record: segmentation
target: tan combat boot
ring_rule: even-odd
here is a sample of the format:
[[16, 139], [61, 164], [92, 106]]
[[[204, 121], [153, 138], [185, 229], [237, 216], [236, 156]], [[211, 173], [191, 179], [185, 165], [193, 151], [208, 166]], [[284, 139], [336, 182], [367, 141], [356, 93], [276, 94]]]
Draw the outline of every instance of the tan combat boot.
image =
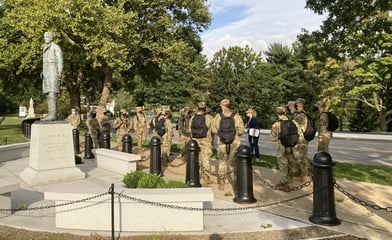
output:
[[311, 177], [307, 176], [302, 176], [300, 179], [301, 182], [304, 183], [311, 181]]
[[289, 186], [287, 182], [280, 182], [280, 183], [275, 185], [275, 187], [279, 190], [285, 191], [289, 190], [290, 187]]
[[218, 189], [222, 191], [224, 191], [225, 181], [225, 177], [220, 177], [218, 180]]
[[210, 178], [209, 176], [205, 175], [203, 177], [203, 185], [206, 186], [207, 186], [214, 183]]

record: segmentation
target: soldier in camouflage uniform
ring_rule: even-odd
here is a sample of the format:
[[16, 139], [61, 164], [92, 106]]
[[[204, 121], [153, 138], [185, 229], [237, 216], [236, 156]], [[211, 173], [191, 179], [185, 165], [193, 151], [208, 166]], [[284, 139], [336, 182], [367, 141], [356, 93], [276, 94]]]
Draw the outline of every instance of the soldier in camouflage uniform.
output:
[[322, 151], [329, 152], [329, 146], [330, 140], [332, 136], [332, 132], [331, 132], [327, 130], [328, 122], [328, 116], [326, 112], [325, 111], [325, 104], [323, 101], [319, 101], [316, 103], [316, 107], [318, 107], [319, 114], [318, 127], [318, 131], [317, 129], [318, 135], [318, 151]]
[[[199, 149], [199, 163], [201, 174], [203, 181], [203, 185], [206, 186], [212, 184], [213, 182], [211, 179], [211, 166], [210, 162], [212, 154], [213, 149], [212, 142], [212, 129], [214, 122], [214, 118], [209, 114], [205, 114], [206, 106], [205, 102], [199, 102], [197, 111], [196, 115], [205, 115], [205, 122], [207, 130], [207, 136], [204, 138], [197, 138], [191, 135], [192, 139], [198, 143]], [[191, 132], [192, 126], [192, 121], [194, 117], [193, 116], [190, 120], [188, 131]]]
[[134, 125], [135, 133], [137, 137], [138, 141], [138, 152], [141, 157], [142, 161], [144, 157], [143, 154], [143, 146], [146, 142], [148, 127], [147, 119], [145, 115], [142, 111], [142, 108], [140, 107], [136, 107], [135, 112], [136, 110], [136, 114], [133, 121]]
[[103, 141], [104, 135], [111, 136], [111, 128], [109, 115], [112, 114], [108, 111], [105, 111], [103, 116], [100, 122], [99, 121], [100, 127], [100, 146], [103, 147]]
[[291, 118], [292, 120], [297, 113], [297, 110], [296, 101], [289, 101], [287, 105], [287, 106], [289, 110], [291, 115]]
[[99, 131], [100, 129], [98, 121], [96, 118], [96, 112], [91, 112], [93, 113], [88, 113], [88, 117], [86, 121], [86, 124], [88, 128], [90, 136], [92, 140], [93, 144], [93, 148], [99, 148]]
[[[279, 169], [282, 173], [282, 177], [279, 184], [275, 185], [280, 189], [285, 190], [289, 188], [289, 183], [293, 180], [289, 175], [289, 169], [290, 161], [293, 159], [294, 147], [286, 147], [279, 142], [280, 124], [280, 120], [288, 120], [287, 115], [286, 117], [285, 107], [281, 106], [276, 108], [276, 113], [278, 117], [278, 121], [273, 124], [271, 129], [270, 136], [272, 142], [277, 142], [277, 160]], [[303, 135], [299, 133], [299, 141], [303, 141]], [[293, 122], [299, 130], [299, 125], [294, 121]]]
[[173, 140], [174, 134], [171, 121], [172, 114], [169, 108], [163, 108], [163, 110], [162, 110], [164, 114], [163, 116], [161, 115], [158, 119], [162, 117], [166, 118], [165, 119], [165, 127], [166, 131], [164, 135], [162, 136], [161, 137], [162, 146], [161, 147], [161, 158], [165, 165], [167, 165], [170, 161], [171, 145]]
[[180, 145], [180, 154], [183, 163], [185, 163], [185, 151], [186, 145], [190, 138], [190, 133], [189, 126], [190, 116], [189, 112], [190, 112], [188, 107], [186, 107], [180, 112], [180, 116], [178, 122], [178, 126]]
[[[299, 166], [297, 162], [293, 157], [293, 155], [290, 155], [288, 161], [289, 159], [289, 170], [288, 168], [289, 174], [289, 178], [292, 179], [292, 178], [300, 175]], [[287, 106], [290, 113], [290, 119], [293, 120], [296, 115], [297, 114], [298, 114], [296, 101], [288, 101]]]
[[[214, 128], [213, 132], [217, 133], [218, 139], [218, 158], [219, 162], [218, 179], [218, 187], [222, 192], [224, 189], [226, 174], [227, 174], [228, 179], [233, 188], [234, 192], [236, 191], [236, 169], [235, 156], [240, 145], [240, 137], [244, 132], [244, 122], [239, 114], [234, 114], [235, 128], [235, 136], [234, 140], [231, 144], [227, 145], [221, 142], [219, 135], [219, 130], [221, 118], [220, 114], [216, 114], [214, 121]], [[231, 115], [232, 111], [230, 108], [230, 100], [226, 99], [223, 99], [220, 104], [223, 115], [227, 117]], [[230, 153], [227, 154], [227, 146]]]
[[77, 109], [73, 108], [71, 109], [71, 113], [67, 118], [67, 120], [71, 125], [73, 129], [78, 129], [78, 128], [80, 124], [80, 116], [76, 110]]
[[129, 121], [128, 115], [125, 109], [121, 109], [120, 113], [120, 117], [119, 117], [114, 121], [113, 126], [116, 130], [117, 128], [117, 141], [119, 145], [119, 150], [122, 151], [122, 139], [125, 134], [129, 134], [132, 125], [130, 119]]
[[[302, 181], [306, 181], [309, 179], [310, 167], [310, 162], [307, 156], [308, 150], [308, 143], [304, 138], [304, 141], [299, 142], [294, 148], [294, 159], [298, 168], [299, 172], [299, 176], [301, 176], [302, 180]], [[306, 113], [304, 110], [305, 99], [299, 98], [296, 101], [298, 113], [294, 115], [293, 121], [294, 120], [298, 123], [300, 131], [303, 133], [307, 130], [306, 129], [308, 122], [307, 118]]]

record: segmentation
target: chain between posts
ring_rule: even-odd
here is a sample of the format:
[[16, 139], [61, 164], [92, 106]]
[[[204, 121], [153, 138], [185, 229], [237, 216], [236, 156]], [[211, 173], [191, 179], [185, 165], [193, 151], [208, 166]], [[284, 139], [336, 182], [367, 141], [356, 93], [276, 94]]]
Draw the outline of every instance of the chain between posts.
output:
[[45, 206], [37, 207], [26, 208], [12, 209], [0, 209], [0, 212], [9, 211], [27, 211], [40, 210], [53, 208], [57, 207], [61, 207], [74, 204], [80, 203], [95, 199], [103, 196], [109, 194], [109, 192], [105, 192], [103, 193], [89, 197], [82, 199], [68, 202], [59, 204], [54, 204]]
[[[275, 202], [249, 206], [245, 207], [218, 208], [200, 208], [179, 206], [146, 200], [141, 199], [134, 197], [125, 195], [121, 193], [114, 192], [114, 194], [129, 200], [158, 207], [162, 207], [181, 210], [200, 211], [208, 211], [212, 212], [227, 211], [234, 211], [263, 208], [281, 204], [300, 199], [308, 196], [313, 194], [313, 191], [302, 195], [287, 199]], [[9, 211], [28, 211], [48, 209], [57, 207], [61, 207], [84, 202], [98, 198], [107, 195], [112, 194], [112, 188], [109, 188], [109, 191], [96, 195], [82, 199], [59, 204], [54, 204], [45, 206], [37, 207], [26, 208], [12, 209], [0, 209], [0, 212]], [[371, 204], [353, 195], [346, 191], [334, 180], [333, 184], [336, 188], [346, 196], [352, 200], [366, 207], [369, 207], [375, 210], [384, 210], [387, 212], [392, 212], [392, 207], [382, 207], [376, 204]], [[306, 186], [309, 186], [312, 181], [308, 181], [298, 186], [283, 191], [289, 192], [292, 191], [299, 190]], [[253, 172], [256, 177], [265, 184], [274, 190], [282, 190], [278, 188], [261, 179], [257, 173]]]
[[243, 210], [256, 209], [268, 207], [300, 199], [308, 196], [314, 193], [310, 192], [299, 196], [287, 199], [281, 201], [263, 204], [244, 207], [219, 208], [202, 208], [190, 207], [180, 206], [169, 204], [157, 202], [141, 199], [134, 197], [122, 194], [123, 193], [114, 193], [126, 199], [137, 202], [157, 207], [160, 207], [180, 210], [197, 211], [221, 212], [226, 211], [238, 211]]
[[253, 175], [260, 181], [264, 184], [268, 186], [269, 187], [274, 190], [278, 190], [288, 192], [297, 191], [301, 190], [305, 187], [309, 186], [312, 182], [312, 180], [307, 181], [297, 186], [296, 186], [289, 188], [285, 188], [283, 189], [274, 185], [271, 184], [262, 179], [255, 171], [253, 171]]
[[339, 191], [352, 200], [362, 205], [362, 206], [369, 207], [376, 210], [384, 210], [388, 212], [392, 212], [392, 207], [382, 207], [376, 204], [371, 204], [367, 202], [366, 201], [354, 196], [343, 189], [339, 184], [334, 181], [334, 185]]

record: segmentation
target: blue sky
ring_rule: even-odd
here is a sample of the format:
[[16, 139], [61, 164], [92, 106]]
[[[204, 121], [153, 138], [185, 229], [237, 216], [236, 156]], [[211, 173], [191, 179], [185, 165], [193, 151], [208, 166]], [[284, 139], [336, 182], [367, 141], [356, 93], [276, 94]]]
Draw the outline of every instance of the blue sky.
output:
[[323, 17], [316, 14], [311, 11], [304, 8], [306, 0], [209, 0], [210, 8], [212, 15], [212, 23], [209, 29], [201, 34], [203, 42], [203, 54], [206, 54], [210, 60], [214, 53], [218, 51], [223, 47], [236, 46], [243, 46], [248, 45], [257, 52], [266, 50], [271, 43], [279, 43], [290, 46], [303, 27], [311, 31], [318, 29], [322, 23]]

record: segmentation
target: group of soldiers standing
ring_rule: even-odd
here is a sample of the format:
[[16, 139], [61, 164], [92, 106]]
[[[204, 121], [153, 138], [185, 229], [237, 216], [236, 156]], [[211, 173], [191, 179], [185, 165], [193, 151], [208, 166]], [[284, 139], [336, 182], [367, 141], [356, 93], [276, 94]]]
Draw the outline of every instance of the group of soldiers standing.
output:
[[[230, 107], [230, 100], [224, 99], [220, 102], [221, 112], [214, 117], [210, 113], [205, 102], [198, 103], [194, 116], [190, 116], [188, 108], [182, 109], [178, 124], [178, 128], [181, 147], [181, 157], [184, 162], [185, 147], [188, 141], [192, 139], [196, 141], [199, 147], [199, 163], [202, 180], [203, 185], [209, 185], [215, 183], [212, 179], [213, 175], [217, 175], [218, 188], [222, 191], [224, 190], [226, 178], [235, 191], [236, 174], [235, 156], [240, 145], [240, 137], [244, 132], [244, 123], [241, 117], [238, 113], [234, 113]], [[233, 125], [230, 131], [232, 131], [233, 138], [229, 143], [225, 142], [223, 138], [227, 133], [220, 126], [222, 118], [232, 118]], [[210, 162], [213, 152], [215, 136], [217, 140], [218, 165], [216, 173], [211, 171], [211, 162]], [[203, 127], [205, 127], [205, 134], [200, 134], [196, 129], [197, 119], [203, 119]]]
[[[119, 117], [114, 120], [113, 124], [113, 128], [116, 129], [117, 141], [120, 151], [122, 151], [122, 139], [125, 134], [130, 134], [132, 127], [135, 131], [135, 134], [138, 140], [138, 152], [142, 159], [145, 157], [142, 146], [146, 143], [148, 128], [147, 118], [143, 112], [141, 107], [136, 107], [135, 111], [136, 111], [134, 118], [130, 119], [126, 110], [121, 108]], [[96, 112], [88, 112], [87, 115], [86, 124], [93, 144], [93, 148], [98, 148], [103, 146], [103, 138], [105, 135], [109, 137], [111, 136], [110, 112], [106, 111], [100, 121], [96, 118]], [[67, 120], [71, 125], [73, 129], [79, 128], [80, 122], [80, 116], [75, 108], [71, 108], [71, 114], [67, 118]]]
[[[299, 139], [296, 145], [292, 147], [285, 147], [279, 141], [280, 125], [282, 120], [287, 120], [289, 119], [286, 114], [286, 107], [282, 106], [276, 108], [276, 113], [279, 120], [272, 125], [270, 134], [271, 140], [278, 143], [277, 154], [277, 159], [279, 168], [283, 175], [277, 187], [280, 188], [286, 189], [290, 186], [288, 184], [292, 182], [294, 177], [299, 177], [302, 182], [310, 181], [311, 171], [310, 162], [307, 156], [308, 154], [308, 142], [305, 138], [303, 133], [305, 132], [308, 124], [308, 119], [307, 114], [304, 109], [305, 101], [303, 98], [299, 98], [295, 101], [289, 101], [287, 107], [291, 115], [290, 118], [292, 119], [298, 130]], [[319, 116], [317, 133], [318, 131], [318, 151], [329, 151], [329, 143], [332, 136], [331, 132], [327, 130], [328, 119], [326, 114], [321, 114], [325, 112], [325, 103], [322, 101], [318, 101], [314, 107], [317, 107], [320, 114]]]
[[[213, 117], [204, 102], [199, 102], [193, 116], [188, 106], [181, 109], [177, 125], [178, 129], [180, 146], [180, 159], [185, 165], [186, 145], [191, 139], [196, 141], [199, 147], [199, 158], [200, 174], [203, 185], [209, 185], [214, 183], [212, 178], [216, 176], [219, 189], [223, 191], [226, 180], [236, 189], [236, 171], [235, 156], [240, 145], [240, 137], [244, 132], [244, 123], [241, 116], [230, 108], [230, 99], [223, 99], [220, 104], [221, 111]], [[299, 98], [295, 101], [289, 101], [287, 105], [276, 108], [276, 113], [279, 120], [285, 120], [289, 119], [285, 112], [287, 107], [291, 114], [291, 118], [299, 130], [299, 140], [295, 146], [288, 148], [278, 142], [277, 155], [278, 165], [283, 174], [279, 184], [276, 185], [280, 188], [287, 188], [294, 177], [300, 177], [304, 182], [310, 179], [310, 162], [307, 156], [308, 150], [308, 143], [302, 134], [306, 128], [308, 119], [304, 109], [305, 99]], [[172, 125], [172, 112], [168, 106], [163, 106], [157, 110], [150, 123], [140, 107], [136, 107], [134, 118], [130, 119], [126, 110], [122, 109], [118, 118], [114, 121], [113, 126], [117, 131], [117, 139], [120, 151], [122, 147], [121, 141], [125, 134], [130, 134], [132, 127], [138, 140], [138, 151], [143, 161], [143, 146], [146, 142], [149, 129], [151, 127], [153, 135], [161, 139], [161, 160], [164, 165], [170, 165], [171, 160], [171, 147], [174, 136], [174, 131]], [[109, 118], [106, 113], [100, 123], [96, 118], [95, 113], [89, 113], [86, 122], [95, 149], [100, 146], [100, 135], [106, 132], [110, 135], [110, 125]], [[325, 114], [320, 114], [318, 125], [318, 150], [328, 151], [328, 147], [332, 134], [326, 129], [327, 121]], [[279, 142], [280, 121], [276, 121], [272, 126], [270, 136], [272, 141]], [[72, 113], [68, 116], [68, 120], [75, 129], [80, 125], [80, 118], [76, 110], [72, 108]], [[213, 152], [215, 137], [218, 157], [218, 164], [214, 172], [211, 169], [211, 160]], [[222, 129], [222, 119], [231, 121], [233, 126], [227, 130]], [[316, 104], [320, 113], [325, 112], [325, 104], [322, 100]], [[229, 130], [232, 134], [232, 138], [228, 143], [226, 139]], [[202, 127], [196, 125], [201, 121]], [[160, 121], [164, 124], [158, 127]], [[163, 133], [159, 128], [164, 128]]]

